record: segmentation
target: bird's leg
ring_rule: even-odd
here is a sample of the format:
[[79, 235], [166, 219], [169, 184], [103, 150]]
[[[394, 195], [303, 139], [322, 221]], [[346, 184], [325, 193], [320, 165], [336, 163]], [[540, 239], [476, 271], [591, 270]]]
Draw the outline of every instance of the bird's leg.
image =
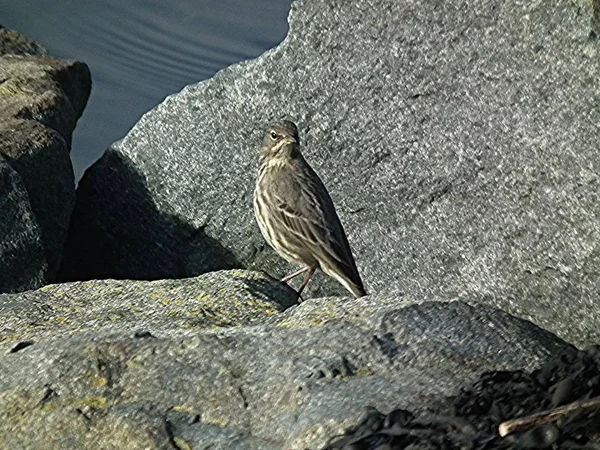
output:
[[295, 278], [305, 272], [311, 268], [310, 266], [307, 266], [281, 279], [281, 282], [286, 283], [291, 280]]
[[318, 266], [308, 266], [306, 269], [308, 270], [304, 280], [297, 293], [299, 297], [303, 290], [306, 286], [313, 275], [317, 267]]

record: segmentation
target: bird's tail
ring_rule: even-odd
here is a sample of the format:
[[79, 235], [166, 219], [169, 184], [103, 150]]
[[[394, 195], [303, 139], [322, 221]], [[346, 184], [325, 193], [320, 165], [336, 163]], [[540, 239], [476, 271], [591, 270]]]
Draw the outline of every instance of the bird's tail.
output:
[[356, 298], [362, 297], [367, 295], [367, 293], [362, 285], [358, 285], [351, 283], [349, 283], [347, 287], [353, 294]]
[[329, 272], [331, 273], [327, 273], [334, 278], [339, 282], [349, 291], [357, 298], [362, 297], [368, 295], [362, 283], [358, 284], [345, 277], [337, 273]]

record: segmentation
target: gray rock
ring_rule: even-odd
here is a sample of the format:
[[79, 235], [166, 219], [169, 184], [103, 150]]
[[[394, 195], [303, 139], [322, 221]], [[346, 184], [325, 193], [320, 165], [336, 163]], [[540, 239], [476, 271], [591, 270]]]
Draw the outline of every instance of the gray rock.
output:
[[0, 292], [9, 292], [13, 290], [21, 290], [34, 289], [44, 284], [46, 278], [47, 268], [41, 234], [36, 220], [30, 205], [26, 190], [19, 176], [11, 166], [0, 155], [0, 190], [2, 197], [0, 204], [0, 254], [1, 258], [0, 283]]
[[18, 55], [27, 55], [43, 57], [49, 56], [48, 51], [36, 42], [21, 35], [17, 32], [4, 27], [0, 24], [0, 55], [5, 55], [9, 54]]
[[12, 294], [0, 294], [0, 313], [4, 321], [0, 346], [7, 346], [6, 351], [12, 349], [16, 341], [43, 336], [56, 336], [60, 334], [78, 332], [98, 332], [107, 329], [113, 332], [123, 329], [136, 331], [143, 334], [148, 330], [186, 330], [201, 327], [241, 326], [264, 321], [296, 303], [297, 294], [293, 290], [261, 273], [235, 270], [230, 272], [213, 272], [194, 279], [148, 281], [114, 280], [103, 280], [49, 285], [34, 291]]
[[399, 296], [371, 296], [359, 299], [327, 298], [309, 300], [286, 310], [295, 297], [291, 290], [258, 272], [230, 271], [203, 275], [194, 279], [148, 282], [112, 281], [108, 280], [48, 286], [33, 292], [0, 295], [0, 422], [0, 441], [8, 448], [123, 448], [153, 448], [284, 449], [321, 449], [327, 440], [359, 422], [364, 408], [371, 405], [384, 412], [402, 406], [423, 415], [445, 395], [455, 394], [459, 386], [487, 370], [532, 369], [565, 351], [575, 351], [569, 344], [530, 323], [484, 305], [470, 306], [461, 302], [413, 302]]
[[[277, 277], [294, 270], [265, 245], [253, 218], [251, 200], [257, 162], [256, 148], [267, 121], [285, 116], [298, 122], [306, 156], [328, 186], [346, 229], [368, 292], [401, 292], [413, 298], [455, 298], [495, 305], [531, 320], [582, 346], [599, 340], [600, 215], [598, 145], [600, 57], [590, 7], [567, 0], [536, 2], [476, 0], [445, 2], [380, 0], [351, 2], [323, 0], [294, 2], [288, 36], [280, 46], [257, 59], [228, 68], [210, 80], [184, 89], [147, 114], [122, 141], [115, 143], [81, 181], [63, 279], [184, 277], [229, 267], [259, 268]], [[321, 276], [312, 282], [307, 296], [321, 296], [343, 292], [338, 284]]]
[[[20, 201], [18, 205], [4, 204], [0, 221], [5, 228], [10, 222], [14, 227], [11, 232], [0, 235], [0, 292], [12, 292], [36, 288], [54, 279], [59, 267], [75, 197], [73, 172], [69, 157], [71, 135], [88, 99], [91, 87], [90, 73], [86, 65], [80, 62], [64, 61], [48, 57], [44, 49], [13, 31], [0, 27], [0, 150], [1, 164], [9, 167], [14, 175], [3, 180], [7, 192], [13, 192], [11, 202]], [[21, 216], [14, 215], [17, 210], [29, 211]]]

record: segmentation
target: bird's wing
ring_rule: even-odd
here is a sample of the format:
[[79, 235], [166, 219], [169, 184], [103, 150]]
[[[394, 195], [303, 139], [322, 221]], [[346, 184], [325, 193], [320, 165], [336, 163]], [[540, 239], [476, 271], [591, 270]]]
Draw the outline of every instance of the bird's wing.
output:
[[305, 161], [299, 159], [288, 176], [278, 177], [278, 181], [271, 193], [273, 205], [278, 211], [277, 215], [291, 233], [308, 246], [316, 259], [322, 264], [329, 266], [332, 270], [350, 281], [362, 290], [362, 283], [345, 233], [328, 192], [319, 177]]

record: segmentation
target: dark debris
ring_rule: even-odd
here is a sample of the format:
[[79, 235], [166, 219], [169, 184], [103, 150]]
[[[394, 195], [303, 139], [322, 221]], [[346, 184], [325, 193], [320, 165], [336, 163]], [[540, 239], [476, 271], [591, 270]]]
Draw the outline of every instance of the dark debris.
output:
[[22, 341], [15, 345], [10, 351], [10, 353], [16, 353], [34, 344], [30, 341]]
[[415, 417], [409, 411], [397, 409], [386, 415], [373, 408], [369, 408], [362, 422], [343, 436], [332, 439], [326, 449], [357, 450], [447, 450], [544, 449], [600, 449], [600, 409], [581, 411], [562, 417], [553, 422], [501, 438], [498, 433], [498, 427], [502, 422], [554, 408], [569, 403], [600, 396], [600, 346], [594, 346], [584, 351], [567, 353], [530, 373], [519, 371], [499, 371], [485, 373], [469, 387], [461, 390], [457, 396], [445, 399], [439, 408], [424, 419]]

